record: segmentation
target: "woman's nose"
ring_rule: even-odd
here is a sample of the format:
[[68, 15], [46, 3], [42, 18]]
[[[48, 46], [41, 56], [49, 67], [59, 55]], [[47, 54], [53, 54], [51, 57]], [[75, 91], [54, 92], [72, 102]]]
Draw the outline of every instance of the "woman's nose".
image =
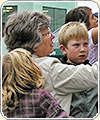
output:
[[56, 37], [55, 36], [52, 32], [51, 35], [52, 39]]
[[94, 16], [94, 17], [96, 21], [97, 22], [98, 22], [98, 18]]

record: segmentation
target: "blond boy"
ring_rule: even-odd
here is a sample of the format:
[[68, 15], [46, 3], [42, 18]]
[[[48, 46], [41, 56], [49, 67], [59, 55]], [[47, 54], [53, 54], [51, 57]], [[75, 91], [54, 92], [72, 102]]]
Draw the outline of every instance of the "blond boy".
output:
[[[65, 56], [62, 59], [62, 63], [70, 65], [77, 65], [82, 64], [82, 63], [86, 65], [88, 64], [90, 65], [88, 60], [87, 59], [89, 49], [88, 44], [88, 35], [87, 30], [84, 24], [77, 22], [69, 22], [63, 26], [59, 32], [58, 37], [59, 42], [60, 46], [60, 49]], [[92, 118], [97, 114], [98, 110], [98, 88], [94, 88], [92, 89], [86, 90], [81, 92], [73, 93], [72, 96], [71, 106], [70, 111], [70, 115], [76, 118]]]
[[82, 63], [85, 62], [88, 55], [89, 50], [88, 43], [88, 35], [86, 27], [82, 23], [76, 22], [69, 22], [69, 23], [64, 25], [59, 32], [58, 38], [60, 46], [60, 49], [65, 56], [67, 56], [67, 58], [65, 62], [69, 63], [70, 64], [77, 65]]

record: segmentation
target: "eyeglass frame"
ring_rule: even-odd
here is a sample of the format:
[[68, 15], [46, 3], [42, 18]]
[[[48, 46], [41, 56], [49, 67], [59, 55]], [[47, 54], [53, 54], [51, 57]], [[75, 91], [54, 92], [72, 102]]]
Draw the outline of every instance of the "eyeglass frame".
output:
[[51, 37], [52, 33], [50, 28], [47, 29], [49, 29], [48, 33], [42, 34], [42, 36], [44, 36]]

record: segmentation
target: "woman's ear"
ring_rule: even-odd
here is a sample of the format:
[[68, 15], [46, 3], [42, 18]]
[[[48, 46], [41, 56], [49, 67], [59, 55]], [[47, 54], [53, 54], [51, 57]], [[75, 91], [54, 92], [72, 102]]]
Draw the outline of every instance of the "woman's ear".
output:
[[33, 48], [33, 51], [36, 52], [37, 52], [37, 47]]
[[61, 44], [60, 47], [60, 49], [63, 54], [63, 55], [67, 55], [67, 48], [65, 47]]

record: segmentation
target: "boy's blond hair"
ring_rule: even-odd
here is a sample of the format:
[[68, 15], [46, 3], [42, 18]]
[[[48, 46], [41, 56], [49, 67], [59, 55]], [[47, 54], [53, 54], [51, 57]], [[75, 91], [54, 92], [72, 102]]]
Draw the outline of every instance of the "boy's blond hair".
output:
[[60, 46], [61, 44], [66, 47], [66, 45], [67, 45], [69, 40], [73, 39], [73, 38], [77, 40], [83, 39], [87, 40], [85, 39], [88, 39], [88, 34], [87, 29], [85, 25], [85, 24], [78, 22], [70, 22], [68, 23], [64, 25], [63, 25], [58, 34], [58, 38], [59, 44]]

